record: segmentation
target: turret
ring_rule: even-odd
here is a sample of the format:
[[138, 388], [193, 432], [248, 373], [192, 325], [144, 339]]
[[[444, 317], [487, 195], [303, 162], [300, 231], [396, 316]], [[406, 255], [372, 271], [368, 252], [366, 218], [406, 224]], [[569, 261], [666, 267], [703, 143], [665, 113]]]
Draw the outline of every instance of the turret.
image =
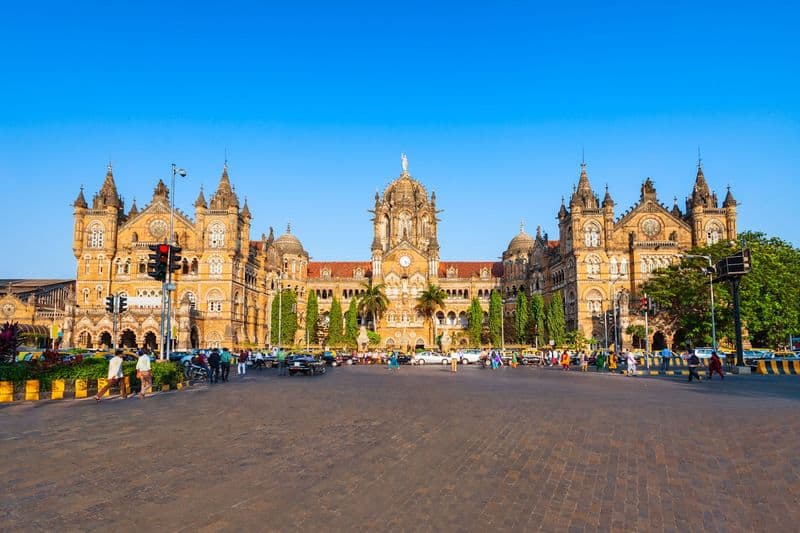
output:
[[132, 204], [127, 216], [130, 219], [138, 215], [138, 209], [136, 203], [135, 197], [134, 196], [132, 203]]
[[211, 198], [210, 203], [210, 210], [226, 210], [232, 207], [238, 208], [238, 199], [232, 188], [228, 173], [227, 163], [225, 163], [223, 167], [221, 178], [216, 191]]
[[725, 212], [727, 237], [729, 241], [735, 241], [737, 238], [736, 209], [738, 204], [732, 194], [730, 185], [728, 187], [726, 196], [723, 205]]
[[586, 164], [581, 162], [581, 171], [577, 188], [574, 190], [570, 203], [570, 209], [598, 209], [598, 201], [591, 187], [586, 170]]

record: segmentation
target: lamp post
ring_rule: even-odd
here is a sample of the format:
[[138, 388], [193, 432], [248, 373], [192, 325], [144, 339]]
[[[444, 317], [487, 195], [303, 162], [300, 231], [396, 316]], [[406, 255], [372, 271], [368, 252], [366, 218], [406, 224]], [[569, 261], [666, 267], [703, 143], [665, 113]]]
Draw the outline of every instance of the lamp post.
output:
[[168, 360], [171, 349], [172, 339], [171, 321], [172, 319], [172, 306], [171, 291], [175, 291], [175, 286], [172, 282], [172, 261], [173, 247], [176, 245], [174, 237], [174, 216], [175, 190], [176, 174], [184, 178], [187, 174], [185, 170], [177, 168], [176, 163], [171, 163], [171, 172], [170, 207], [169, 230], [169, 241], [170, 246], [168, 260], [167, 279], [163, 285], [162, 290], [166, 307], [164, 314], [166, 324], [165, 331], [163, 336], [165, 347], [162, 351], [164, 359]]
[[715, 273], [715, 270], [711, 256], [707, 255], [693, 255], [689, 254], [684, 257], [691, 258], [705, 259], [708, 263], [708, 269], [705, 271], [709, 274], [710, 294], [712, 337], [712, 349], [715, 350], [717, 349], [716, 335], [715, 316], [714, 291], [713, 288], [713, 277]]

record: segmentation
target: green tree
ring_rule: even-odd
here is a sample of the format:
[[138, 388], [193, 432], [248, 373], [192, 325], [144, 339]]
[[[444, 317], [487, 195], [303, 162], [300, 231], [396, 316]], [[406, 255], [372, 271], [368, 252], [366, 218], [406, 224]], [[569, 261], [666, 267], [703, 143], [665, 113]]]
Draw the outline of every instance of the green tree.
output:
[[381, 342], [381, 337], [377, 332], [371, 331], [367, 331], [367, 335], [369, 340], [369, 346], [374, 348], [375, 347], [379, 346]]
[[[294, 345], [295, 337], [298, 327], [296, 311], [296, 295], [292, 289], [284, 289], [281, 293], [280, 298], [276, 297], [273, 299], [271, 312], [272, 324], [271, 334], [270, 337], [273, 345], [288, 346]], [[279, 303], [281, 307], [279, 312]], [[280, 332], [280, 340], [278, 337]]]
[[341, 304], [338, 299], [334, 296], [331, 305], [329, 316], [328, 339], [327, 344], [332, 347], [338, 347], [342, 345], [343, 339], [343, 320]]
[[517, 296], [515, 315], [515, 321], [516, 343], [523, 344], [528, 341], [529, 321], [529, 304], [528, 299], [523, 290], [520, 290]]
[[556, 346], [561, 346], [564, 342], [566, 329], [563, 302], [560, 292], [556, 291], [552, 296], [545, 312], [545, 326], [547, 331], [548, 339], [555, 342]]
[[359, 329], [358, 324], [358, 312], [356, 300], [355, 298], [351, 298], [348, 310], [345, 315], [344, 339], [347, 345], [350, 346], [356, 347]]
[[415, 309], [430, 320], [430, 325], [431, 345], [435, 344], [436, 336], [436, 324], [435, 315], [438, 310], [444, 307], [444, 302], [446, 295], [445, 291], [440, 287], [430, 282], [427, 287], [417, 298], [417, 302]]
[[318, 302], [315, 291], [311, 290], [308, 296], [306, 308], [306, 335], [310, 344], [318, 344], [318, 323], [319, 311]]
[[625, 330], [628, 335], [635, 337], [638, 341], [638, 346], [635, 347], [641, 349], [646, 348], [646, 333], [644, 325], [640, 324], [631, 324]]
[[531, 295], [529, 302], [529, 325], [528, 329], [532, 343], [538, 347], [544, 344], [545, 322], [545, 303], [540, 293], [535, 293]]
[[[754, 346], [777, 346], [784, 343], [790, 334], [800, 333], [800, 250], [777, 238], [771, 238], [757, 232], [744, 232], [738, 237], [751, 251], [751, 271], [741, 278], [740, 291], [742, 321]], [[702, 259], [686, 258], [682, 263], [657, 272], [652, 278], [641, 287], [641, 292], [646, 293], [656, 302], [658, 309], [657, 320], [675, 331], [682, 330], [689, 344], [711, 346], [711, 319], [709, 277], [702, 271], [708, 264]], [[731, 288], [729, 282], [714, 283], [716, 329], [718, 343], [725, 337], [732, 344], [734, 335]], [[713, 263], [740, 250], [724, 242], [716, 245], [692, 249], [689, 255], [710, 255]]]
[[372, 316], [372, 330], [377, 332], [377, 325], [380, 317], [388, 307], [389, 302], [384, 291], [384, 284], [374, 284], [370, 283], [363, 283], [364, 291], [359, 300], [358, 305], [360, 314], [365, 317]]
[[565, 333], [564, 336], [564, 342], [569, 346], [575, 350], [578, 351], [586, 349], [589, 343], [594, 341], [585, 337], [583, 333], [580, 329], [576, 329]]
[[478, 298], [473, 297], [468, 312], [468, 322], [467, 331], [470, 345], [474, 347], [479, 347], [481, 343], [481, 334], [483, 323], [483, 312]]
[[490, 299], [489, 312], [489, 332], [492, 345], [498, 347], [502, 344], [501, 339], [501, 333], [502, 329], [501, 322], [503, 318], [502, 308], [503, 304], [500, 292], [496, 290], [492, 292]]

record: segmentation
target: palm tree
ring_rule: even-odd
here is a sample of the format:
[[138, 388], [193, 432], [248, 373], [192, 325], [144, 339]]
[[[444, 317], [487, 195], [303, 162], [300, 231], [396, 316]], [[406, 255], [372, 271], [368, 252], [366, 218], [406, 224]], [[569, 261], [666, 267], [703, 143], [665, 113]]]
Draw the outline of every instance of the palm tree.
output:
[[444, 308], [444, 301], [446, 297], [445, 291], [440, 287], [430, 282], [428, 286], [418, 297], [415, 309], [423, 315], [430, 319], [431, 323], [432, 339], [431, 345], [434, 345], [436, 337], [435, 320], [435, 314], [438, 309]]
[[361, 316], [366, 316], [371, 315], [373, 319], [373, 331], [377, 331], [377, 323], [379, 318], [388, 307], [389, 302], [384, 292], [384, 284], [379, 284], [373, 285], [370, 281], [363, 284], [365, 291], [358, 300], [358, 311]]

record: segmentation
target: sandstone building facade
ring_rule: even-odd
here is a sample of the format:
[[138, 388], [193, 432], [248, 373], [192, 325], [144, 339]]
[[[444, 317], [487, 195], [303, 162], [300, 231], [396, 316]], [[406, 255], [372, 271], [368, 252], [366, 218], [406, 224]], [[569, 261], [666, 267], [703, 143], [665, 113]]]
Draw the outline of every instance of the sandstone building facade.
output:
[[[289, 226], [277, 239], [272, 230], [251, 241], [251, 215], [246, 200], [241, 205], [224, 165], [218, 186], [207, 202], [202, 188], [194, 204], [194, 216], [175, 211], [173, 238], [182, 248], [183, 265], [175, 277], [176, 289], [173, 293], [175, 348], [268, 346], [271, 329], [271, 304], [281, 288], [297, 294], [298, 344], [302, 344], [307, 296], [310, 290], [317, 294], [323, 322], [336, 295], [345, 310], [352, 299], [360, 297], [369, 283], [383, 283], [390, 306], [376, 325], [384, 348], [430, 347], [430, 323], [414, 309], [417, 297], [432, 282], [446, 291], [445, 308], [436, 314], [436, 330], [449, 336], [455, 346], [466, 344], [467, 309], [475, 296], [486, 312], [492, 290], [503, 294], [505, 314], [513, 315], [517, 292], [542, 293], [546, 300], [557, 290], [562, 293], [568, 329], [581, 328], [587, 336], [604, 339], [603, 314], [615, 301], [620, 307], [623, 326], [637, 319], [628, 312], [638, 286], [658, 269], [667, 266], [693, 246], [736, 238], [736, 203], [729, 189], [721, 207], [705, 180], [701, 165], [683, 211], [676, 204], [670, 209], [658, 201], [654, 184], [649, 178], [642, 185], [639, 203], [618, 216], [609, 190], [601, 201], [591, 186], [585, 164], [569, 202], [558, 210], [558, 240], [551, 240], [538, 229], [532, 237], [522, 227], [502, 254], [502, 261], [441, 261], [436, 196], [410, 175], [404, 155], [401, 174], [374, 198], [370, 260], [345, 262], [310, 261], [309, 255]], [[145, 273], [150, 244], [168, 241], [170, 206], [168, 188], [159, 181], [148, 204], [140, 209], [134, 204], [126, 211], [110, 165], [101, 188], [89, 204], [81, 191], [75, 201], [73, 248], [77, 264], [73, 304], [62, 323], [66, 346], [98, 347], [111, 345], [112, 323], [103, 306], [107, 294], [126, 294], [130, 309], [120, 317], [118, 340], [123, 346], [159, 346], [161, 285]], [[676, 332], [659, 332], [668, 344]]]

